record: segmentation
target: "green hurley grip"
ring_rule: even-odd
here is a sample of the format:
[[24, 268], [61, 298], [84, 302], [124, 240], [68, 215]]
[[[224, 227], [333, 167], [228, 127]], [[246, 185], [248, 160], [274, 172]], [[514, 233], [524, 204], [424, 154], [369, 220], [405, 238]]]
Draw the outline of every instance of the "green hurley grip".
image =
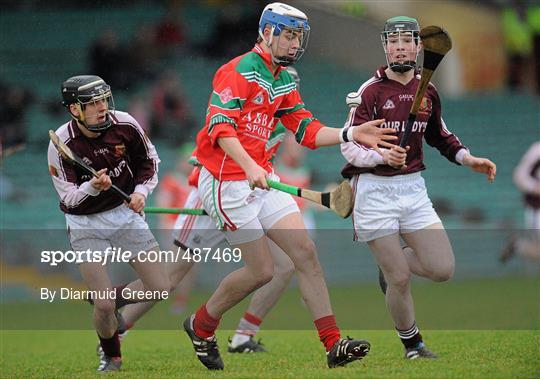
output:
[[169, 214], [178, 214], [199, 215], [207, 215], [206, 211], [203, 209], [181, 208], [177, 208], [155, 207], [148, 207], [144, 209], [145, 214], [146, 213], [153, 213], [160, 214], [158, 213]]
[[270, 187], [277, 190], [288, 193], [295, 196], [301, 196], [301, 189], [297, 187], [283, 183], [279, 182], [270, 179], [266, 179], [269, 186]]

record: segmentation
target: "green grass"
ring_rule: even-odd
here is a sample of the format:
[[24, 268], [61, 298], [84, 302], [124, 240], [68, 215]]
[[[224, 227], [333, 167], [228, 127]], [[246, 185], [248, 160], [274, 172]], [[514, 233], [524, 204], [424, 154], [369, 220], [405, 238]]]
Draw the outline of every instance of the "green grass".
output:
[[[271, 352], [265, 354], [235, 355], [224, 353], [225, 372], [210, 373], [197, 361], [186, 336], [178, 331], [145, 331], [135, 330], [128, 335], [123, 344], [124, 365], [123, 372], [113, 374], [115, 378], [143, 377], [147, 378], [184, 377], [250, 378], [257, 377], [272, 378], [291, 377], [314, 378], [319, 377], [346, 378], [363, 376], [372, 377], [481, 377], [485, 378], [536, 377], [540, 371], [539, 361], [540, 333], [536, 331], [429, 331], [425, 333], [430, 346], [441, 356], [437, 361], [407, 361], [402, 358], [402, 349], [394, 333], [387, 331], [347, 331], [347, 333], [369, 339], [373, 346], [371, 353], [362, 361], [353, 363], [346, 367], [330, 370], [326, 367], [324, 353], [314, 331], [262, 331], [260, 335]], [[84, 378], [101, 377], [94, 372], [97, 365], [95, 350], [96, 337], [92, 331], [3, 331], [2, 336], [2, 377], [68, 378], [79, 377]], [[231, 331], [220, 331], [218, 336], [223, 343]]]
[[[508, 277], [453, 281], [445, 283], [434, 283], [424, 280], [414, 282], [412, 288], [418, 325], [423, 329], [442, 330], [529, 330], [540, 329], [540, 277]], [[82, 301], [61, 301], [55, 300], [52, 304], [44, 301], [3, 303], [0, 308], [0, 325], [3, 330], [45, 329], [82, 330], [90, 328], [91, 322], [91, 314], [88, 304]], [[355, 286], [329, 286], [332, 303], [339, 325], [344, 329], [357, 329], [386, 330], [391, 329], [393, 325], [385, 306], [385, 301], [377, 285], [361, 283]], [[275, 308], [269, 314], [263, 324], [264, 329], [285, 330], [311, 330], [313, 325], [309, 311], [301, 302], [297, 287], [292, 287], [284, 295]], [[137, 325], [138, 329], [152, 330], [175, 329], [179, 324], [179, 318], [169, 312], [169, 304], [160, 304], [152, 309]], [[234, 329], [239, 318], [247, 307], [249, 298], [227, 312], [221, 323], [222, 329]], [[209, 298], [209, 293], [198, 291], [193, 294], [187, 308], [192, 311]], [[36, 315], [40, 316], [39, 324], [36, 324]], [[35, 298], [39, 298], [39, 293], [35, 293]]]
[[[171, 315], [167, 302], [154, 307], [129, 334], [123, 344], [124, 365], [123, 372], [112, 375], [119, 378], [130, 377], [160, 378], [167, 377], [279, 378], [286, 377], [443, 377], [480, 377], [485, 378], [540, 377], [540, 278], [490, 278], [435, 284], [422, 281], [413, 284], [417, 320], [428, 346], [441, 356], [437, 361], [407, 361], [402, 358], [402, 349], [384, 305], [384, 299], [376, 286], [363, 284], [353, 287], [331, 287], [331, 297], [338, 323], [344, 329], [342, 334], [370, 340], [373, 349], [367, 359], [333, 371], [326, 368], [323, 348], [319, 341], [308, 311], [299, 300], [298, 290], [292, 287], [265, 320], [259, 336], [271, 353], [244, 356], [224, 353], [226, 371], [219, 373], [208, 372], [197, 360], [186, 336], [178, 328], [185, 315]], [[39, 302], [2, 304], [0, 315], [2, 330], [0, 337], [1, 362], [0, 378], [20, 377], [51, 378], [96, 377], [97, 358], [95, 354], [96, 335], [91, 329], [91, 313], [86, 303], [61, 301], [53, 303]], [[218, 336], [222, 349], [226, 342], [246, 306], [245, 301], [225, 315]], [[190, 312], [208, 297], [208, 292], [196, 292], [188, 305]]]

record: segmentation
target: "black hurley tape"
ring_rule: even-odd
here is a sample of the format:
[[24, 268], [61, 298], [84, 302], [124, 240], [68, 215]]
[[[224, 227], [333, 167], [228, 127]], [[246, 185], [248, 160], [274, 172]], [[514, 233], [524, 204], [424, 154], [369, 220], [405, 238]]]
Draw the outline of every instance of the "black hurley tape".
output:
[[330, 208], [330, 193], [328, 192], [326, 192], [321, 194], [321, 203], [322, 205], [327, 207]]

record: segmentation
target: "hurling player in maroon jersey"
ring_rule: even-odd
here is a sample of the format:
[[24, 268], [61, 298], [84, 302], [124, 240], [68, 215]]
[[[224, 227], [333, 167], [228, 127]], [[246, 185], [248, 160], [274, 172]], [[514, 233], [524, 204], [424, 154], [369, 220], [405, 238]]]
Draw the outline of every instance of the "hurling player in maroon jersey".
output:
[[516, 254], [526, 259], [540, 261], [540, 141], [537, 141], [531, 145], [514, 170], [513, 175], [514, 182], [519, 190], [522, 192], [525, 209], [525, 233], [521, 233], [513, 235], [503, 250], [500, 257], [500, 262], [505, 263]]
[[[406, 148], [395, 146], [390, 149], [373, 150], [352, 142], [342, 143], [342, 153], [349, 163], [342, 172], [345, 177], [350, 178], [355, 194], [355, 206], [353, 214], [353, 225], [356, 241], [367, 242], [380, 268], [381, 287], [386, 294], [386, 303], [400, 338], [405, 348], [405, 359], [436, 358], [435, 354], [426, 349], [416, 323], [409, 281], [412, 273], [438, 282], [450, 280], [454, 271], [454, 255], [445, 230], [428, 197], [424, 181], [419, 173], [425, 168], [423, 162], [423, 138], [431, 146], [435, 147], [450, 161], [470, 168], [474, 171], [485, 174], [491, 183], [496, 176], [496, 165], [488, 159], [474, 157], [446, 127], [441, 115], [441, 103], [436, 88], [430, 83], [424, 96]], [[413, 18], [399, 16], [387, 20], [381, 37], [388, 64], [378, 69], [374, 76], [362, 85], [355, 96], [348, 95], [347, 100], [352, 107], [348, 122], [351, 127], [373, 119], [386, 119], [380, 127], [398, 129], [401, 138], [421, 75], [416, 70], [417, 56], [421, 49], [418, 22]], [[401, 248], [400, 235], [408, 246]]]
[[[160, 248], [141, 214], [146, 198], [157, 185], [157, 170], [159, 159], [155, 149], [136, 120], [128, 113], [115, 111], [110, 88], [100, 76], [82, 75], [69, 78], [61, 86], [63, 102], [72, 119], [56, 130], [57, 137], [86, 163], [98, 172], [98, 178], [93, 176], [64, 160], [51, 142], [48, 149], [48, 162], [52, 180], [60, 201], [60, 208], [65, 214], [71, 250], [79, 253], [76, 261], [83, 279], [89, 290], [84, 298], [93, 304], [93, 321], [103, 352], [98, 371], [117, 371], [122, 366], [116, 309], [130, 303], [168, 298], [169, 282], [164, 265], [158, 262], [148, 262], [148, 251], [158, 252]], [[113, 287], [105, 263], [111, 260], [128, 261], [141, 279], [123, 286]], [[121, 196], [111, 190], [112, 183], [130, 195], [131, 200], [128, 205]]]

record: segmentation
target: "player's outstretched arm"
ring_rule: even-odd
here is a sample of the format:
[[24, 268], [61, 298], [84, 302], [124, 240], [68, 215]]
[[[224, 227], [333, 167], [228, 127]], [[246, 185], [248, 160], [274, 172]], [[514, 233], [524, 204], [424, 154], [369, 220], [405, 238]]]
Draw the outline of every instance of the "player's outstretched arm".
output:
[[377, 149], [380, 147], [392, 148], [394, 144], [389, 142], [397, 140], [398, 136], [392, 135], [396, 133], [395, 129], [378, 128], [380, 125], [386, 121], [383, 118], [366, 122], [360, 125], [354, 126], [353, 137], [355, 141], [369, 148]]
[[385, 121], [384, 119], [379, 119], [366, 122], [360, 125], [353, 126], [340, 129], [327, 127], [321, 128], [317, 133], [315, 142], [317, 147], [325, 146], [329, 146], [344, 142], [355, 141], [369, 148], [373, 148], [378, 150], [378, 147], [385, 147], [390, 148], [394, 145], [390, 142], [397, 140], [397, 136], [391, 135], [396, 133], [395, 129], [385, 129], [377, 127]]
[[468, 153], [463, 157], [463, 165], [469, 167], [474, 171], [480, 173], [486, 174], [487, 178], [490, 183], [494, 181], [496, 174], [496, 164], [489, 160], [490, 159], [484, 158], [476, 157]]

